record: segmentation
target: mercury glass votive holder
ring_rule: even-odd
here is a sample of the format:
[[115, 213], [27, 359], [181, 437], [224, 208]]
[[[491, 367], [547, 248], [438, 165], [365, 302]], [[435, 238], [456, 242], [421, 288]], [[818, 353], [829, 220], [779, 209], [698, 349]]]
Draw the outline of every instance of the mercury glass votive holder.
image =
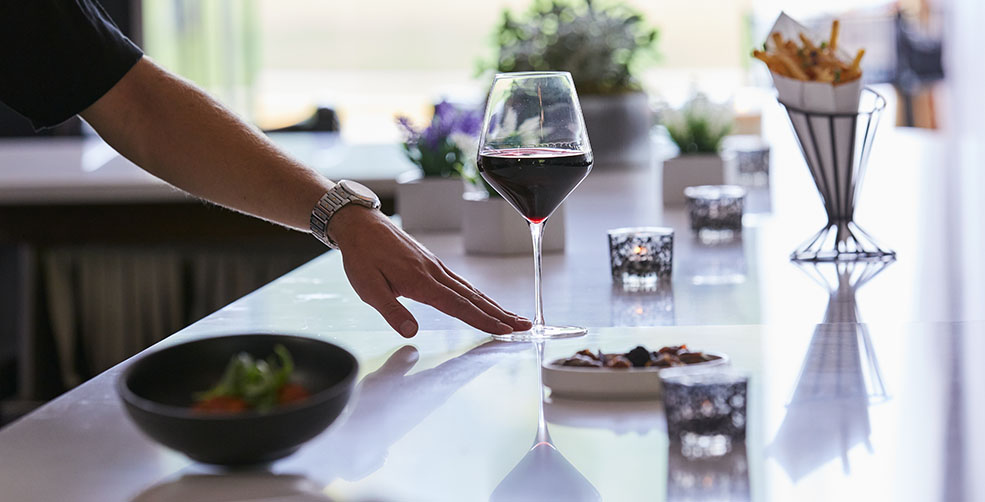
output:
[[745, 441], [748, 379], [746, 374], [729, 368], [703, 371], [690, 371], [686, 368], [678, 370], [673, 368], [661, 374], [668, 434], [672, 447], [679, 445], [681, 454], [689, 458], [715, 457], [725, 455], [732, 450], [733, 444]]
[[744, 186], [761, 187], [769, 185], [770, 156], [770, 147], [761, 137], [751, 136], [731, 136], [723, 147], [723, 157], [730, 172], [735, 174], [739, 183]]
[[684, 191], [691, 229], [702, 242], [712, 243], [730, 241], [741, 234], [744, 203], [746, 192], [742, 187], [731, 185], [704, 185], [700, 186], [687, 187]]
[[672, 228], [656, 227], [635, 227], [610, 230], [608, 234], [612, 278], [615, 283], [630, 287], [641, 287], [654, 286], [660, 281], [670, 279], [672, 271], [673, 251], [673, 232]]

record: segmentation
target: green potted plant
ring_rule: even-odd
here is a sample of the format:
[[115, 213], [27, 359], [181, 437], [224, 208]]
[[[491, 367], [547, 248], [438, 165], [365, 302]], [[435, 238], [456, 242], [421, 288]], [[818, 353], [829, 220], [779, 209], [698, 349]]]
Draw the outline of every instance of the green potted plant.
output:
[[481, 113], [475, 110], [462, 110], [443, 100], [435, 106], [434, 113], [428, 127], [418, 129], [405, 117], [399, 117], [398, 122], [405, 134], [404, 148], [407, 156], [418, 168], [399, 177], [395, 201], [397, 214], [401, 217], [403, 228], [409, 231], [452, 231], [461, 229], [462, 195], [466, 187], [462, 176], [468, 164], [475, 161], [475, 146], [481, 122]]
[[500, 72], [541, 71], [567, 71], [571, 73], [578, 92], [597, 167], [613, 163], [644, 162], [648, 159], [650, 118], [648, 100], [636, 76], [637, 69], [655, 50], [658, 31], [647, 24], [639, 13], [624, 5], [616, 3], [601, 3], [591, 0], [537, 0], [528, 12], [518, 15], [506, 10], [495, 34], [498, 52], [493, 68]]
[[732, 130], [734, 118], [728, 105], [714, 103], [701, 93], [694, 95], [681, 109], [668, 109], [661, 113], [661, 121], [679, 152], [677, 156], [664, 160], [662, 177], [663, 193], [663, 202], [665, 206], [682, 206], [685, 202], [683, 191], [689, 186], [724, 184], [724, 164], [720, 155], [722, 141]]

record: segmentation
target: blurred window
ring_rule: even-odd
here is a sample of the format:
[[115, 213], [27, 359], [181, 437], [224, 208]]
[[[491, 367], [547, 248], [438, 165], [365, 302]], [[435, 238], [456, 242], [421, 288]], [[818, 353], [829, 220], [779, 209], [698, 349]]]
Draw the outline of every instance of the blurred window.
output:
[[[209, 89], [227, 103], [265, 128], [280, 127], [303, 119], [319, 104], [337, 108], [344, 133], [351, 141], [387, 141], [400, 138], [392, 118], [398, 113], [423, 121], [437, 97], [481, 101], [488, 79], [477, 76], [481, 61], [493, 60], [492, 34], [506, 7], [515, 12], [527, 11], [533, 0], [488, 0], [483, 2], [435, 0], [395, 0], [352, 2], [315, 0], [144, 0], [145, 50], [164, 64]], [[765, 71], [753, 65], [748, 54], [783, 7], [797, 17], [820, 18], [823, 14], [886, 4], [879, 0], [834, 0], [822, 3], [788, 5], [780, 0], [627, 0], [627, 4], [642, 12], [648, 23], [659, 28], [658, 60], [641, 75], [647, 91], [673, 101], [681, 101], [697, 87], [718, 99], [728, 99], [737, 87], [765, 81]]]

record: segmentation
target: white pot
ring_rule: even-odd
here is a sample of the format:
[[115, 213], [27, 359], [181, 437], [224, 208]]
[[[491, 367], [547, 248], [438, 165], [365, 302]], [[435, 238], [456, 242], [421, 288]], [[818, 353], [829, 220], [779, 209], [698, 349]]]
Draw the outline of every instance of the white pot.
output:
[[695, 154], [693, 155], [683, 155], [664, 160], [663, 164], [662, 181], [663, 205], [667, 207], [679, 207], [685, 205], [684, 189], [689, 186], [710, 185], [719, 185], [724, 184], [724, 164], [721, 157], [716, 154]]
[[437, 232], [458, 231], [461, 227], [462, 198], [465, 188], [464, 182], [461, 178], [427, 177], [414, 177], [412, 172], [399, 177], [395, 197], [396, 213], [400, 216], [403, 228], [409, 232]]
[[604, 168], [615, 165], [629, 165], [644, 164], [649, 161], [650, 151], [649, 131], [651, 126], [651, 119], [647, 95], [641, 91], [621, 94], [609, 95], [583, 95], [579, 98], [595, 160], [595, 168]]
[[[488, 197], [484, 192], [466, 192], [463, 197], [464, 207], [462, 214], [462, 223], [464, 246], [467, 254], [496, 255], [532, 254], [532, 243], [528, 225], [521, 215], [507, 202], [499, 197]], [[564, 206], [563, 203], [549, 219], [545, 225], [542, 247], [544, 253], [564, 251], [565, 241], [565, 229]]]

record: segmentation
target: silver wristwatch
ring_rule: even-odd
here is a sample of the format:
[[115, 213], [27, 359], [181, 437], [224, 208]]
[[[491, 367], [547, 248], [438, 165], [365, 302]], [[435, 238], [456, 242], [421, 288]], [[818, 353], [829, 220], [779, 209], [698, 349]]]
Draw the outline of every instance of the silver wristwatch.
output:
[[310, 219], [310, 230], [315, 237], [326, 245], [333, 249], [338, 249], [338, 245], [331, 238], [328, 233], [328, 226], [331, 219], [340, 209], [348, 204], [353, 203], [373, 209], [378, 209], [381, 204], [377, 195], [362, 184], [348, 180], [341, 180], [324, 195], [313, 208]]

